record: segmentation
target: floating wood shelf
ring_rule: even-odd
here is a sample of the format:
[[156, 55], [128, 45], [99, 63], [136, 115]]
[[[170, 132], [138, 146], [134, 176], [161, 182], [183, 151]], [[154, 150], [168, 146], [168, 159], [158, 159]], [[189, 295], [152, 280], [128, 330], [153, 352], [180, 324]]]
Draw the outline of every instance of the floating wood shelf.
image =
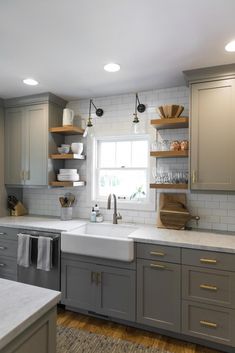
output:
[[49, 158], [59, 160], [69, 159], [82, 160], [86, 159], [86, 156], [85, 155], [81, 155], [68, 153], [69, 154], [51, 154], [49, 157]]
[[188, 189], [188, 184], [183, 183], [175, 184], [160, 184], [152, 183], [154, 184], [150, 184], [150, 188], [155, 189]]
[[83, 134], [85, 130], [77, 126], [67, 125], [68, 126], [57, 127], [53, 127], [49, 129], [49, 132], [54, 133], [56, 133], [66, 135], [72, 135]]
[[50, 184], [50, 186], [59, 187], [70, 187], [83, 186], [87, 183], [84, 181], [71, 182], [69, 181], [52, 181]]
[[188, 157], [188, 152], [187, 150], [185, 151], [152, 151], [150, 152], [150, 156], [158, 158], [177, 158]]
[[180, 117], [178, 118], [167, 118], [155, 119], [151, 120], [151, 125], [157, 129], [163, 129], [182, 128], [187, 128], [189, 120], [188, 117]]

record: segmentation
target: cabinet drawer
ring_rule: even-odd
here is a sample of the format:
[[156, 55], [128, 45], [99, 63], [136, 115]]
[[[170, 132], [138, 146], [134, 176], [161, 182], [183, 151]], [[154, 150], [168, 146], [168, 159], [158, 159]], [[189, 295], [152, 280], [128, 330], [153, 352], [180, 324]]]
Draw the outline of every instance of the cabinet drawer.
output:
[[182, 266], [182, 294], [184, 299], [200, 301], [205, 303], [218, 305], [226, 307], [235, 308], [235, 273], [233, 272], [214, 270], [188, 266]]
[[235, 346], [235, 337], [233, 333], [235, 325], [235, 310], [218, 307], [210, 305], [201, 304], [188, 301], [183, 301], [182, 308], [182, 333], [196, 337], [215, 342], [222, 344], [231, 346]]
[[13, 241], [4, 240], [0, 239], [0, 259], [2, 255], [3, 256], [7, 256], [14, 257], [16, 258], [17, 254], [17, 241]]
[[138, 243], [137, 246], [137, 258], [140, 258], [152, 260], [156, 260], [169, 262], [180, 263], [181, 256], [181, 252], [180, 248], [174, 247], [157, 245], [153, 244], [144, 244]]
[[18, 229], [11, 228], [5, 227], [0, 227], [0, 239], [13, 240], [17, 240], [17, 237]]
[[235, 254], [230, 254], [217, 252], [200, 250], [186, 249], [182, 249], [182, 264], [197, 266], [208, 268], [226, 270], [231, 271], [235, 271]]
[[17, 271], [17, 263], [16, 259], [11, 258], [7, 257], [0, 256], [0, 277], [8, 275], [8, 274], [11, 275], [11, 274], [16, 275]]

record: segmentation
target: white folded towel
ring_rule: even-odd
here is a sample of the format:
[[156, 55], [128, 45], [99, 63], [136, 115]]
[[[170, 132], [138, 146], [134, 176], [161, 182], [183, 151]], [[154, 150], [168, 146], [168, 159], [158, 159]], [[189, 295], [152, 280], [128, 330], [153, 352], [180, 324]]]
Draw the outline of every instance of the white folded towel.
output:
[[38, 236], [38, 246], [37, 265], [37, 269], [38, 269], [46, 271], [50, 271], [52, 267], [52, 239], [49, 237]]
[[31, 254], [31, 243], [30, 236], [29, 234], [25, 234], [19, 233], [18, 236], [18, 240], [17, 259], [17, 263], [19, 266], [26, 267], [26, 268], [30, 266]]

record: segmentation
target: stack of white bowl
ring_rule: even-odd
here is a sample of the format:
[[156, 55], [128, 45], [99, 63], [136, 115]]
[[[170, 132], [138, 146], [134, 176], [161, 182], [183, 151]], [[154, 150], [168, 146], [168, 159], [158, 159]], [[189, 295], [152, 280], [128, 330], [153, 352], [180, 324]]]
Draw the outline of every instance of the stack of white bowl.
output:
[[59, 173], [57, 176], [58, 181], [73, 181], [71, 182], [79, 181], [80, 178], [78, 173], [77, 169], [61, 169], [60, 168]]

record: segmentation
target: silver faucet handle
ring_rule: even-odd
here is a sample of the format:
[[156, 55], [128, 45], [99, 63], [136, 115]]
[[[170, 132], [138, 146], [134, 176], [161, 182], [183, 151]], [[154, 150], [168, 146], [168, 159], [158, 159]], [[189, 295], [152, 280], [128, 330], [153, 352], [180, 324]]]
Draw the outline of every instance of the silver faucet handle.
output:
[[119, 213], [118, 212], [117, 219], [121, 220], [122, 218], [121, 214]]

